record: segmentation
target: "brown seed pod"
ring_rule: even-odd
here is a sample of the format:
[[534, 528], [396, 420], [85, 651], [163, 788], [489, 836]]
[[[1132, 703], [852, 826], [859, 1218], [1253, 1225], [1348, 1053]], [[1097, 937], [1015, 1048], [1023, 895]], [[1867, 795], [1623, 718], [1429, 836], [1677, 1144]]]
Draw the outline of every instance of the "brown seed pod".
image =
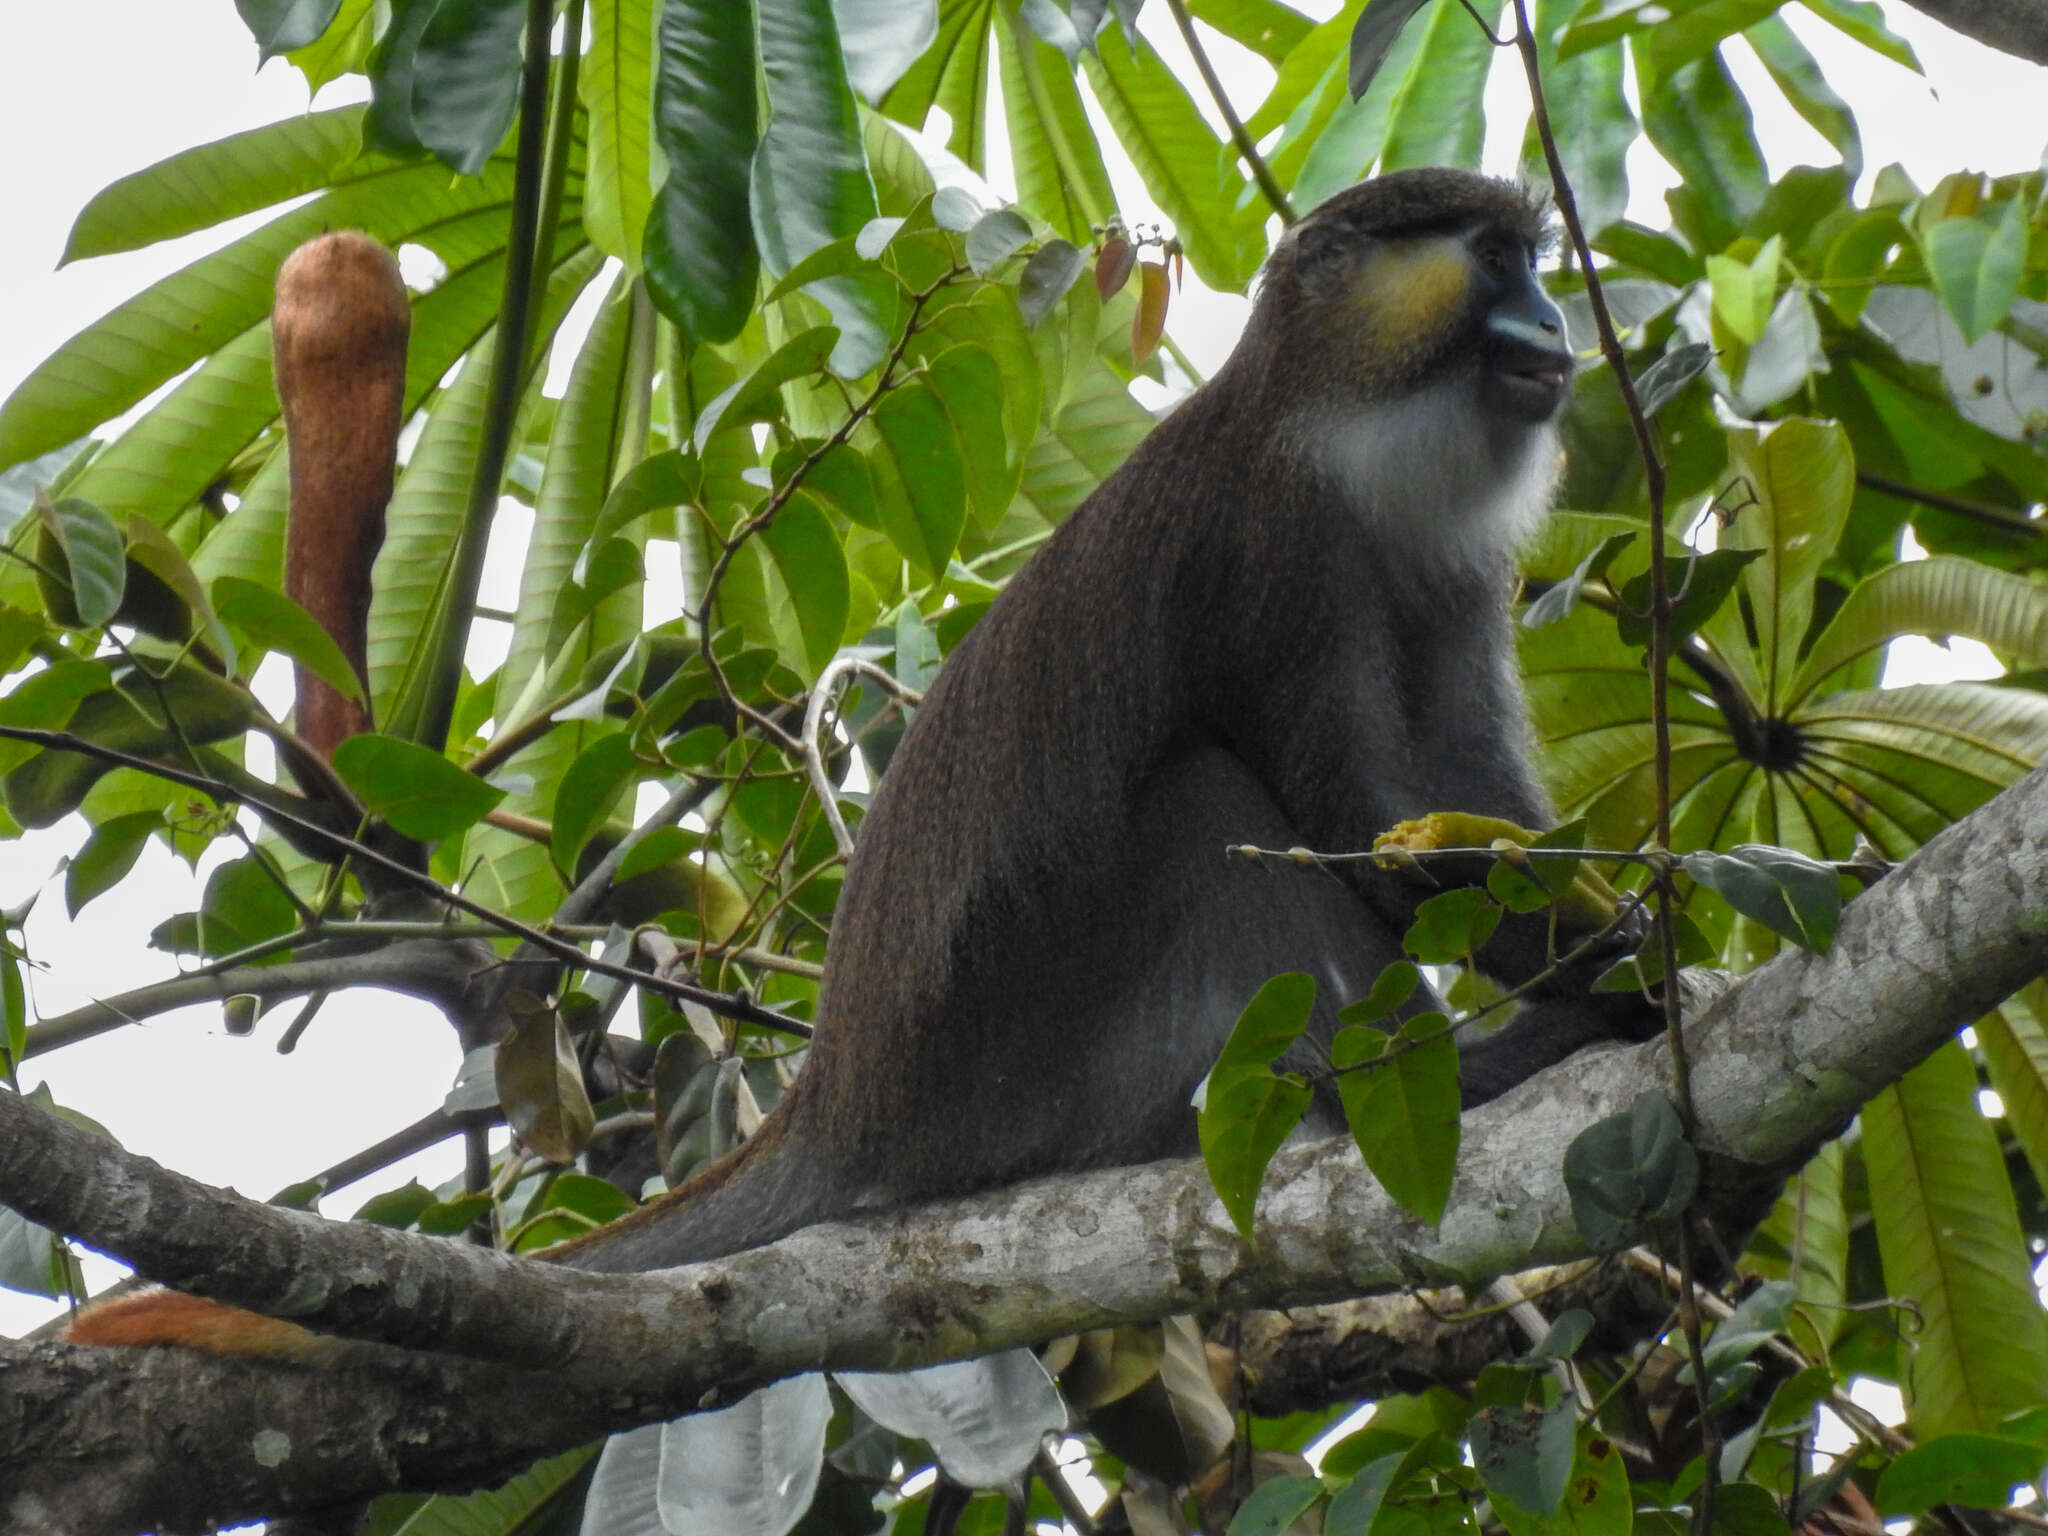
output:
[[1168, 308], [1169, 284], [1167, 268], [1162, 264], [1147, 262], [1139, 265], [1141, 285], [1138, 305], [1132, 320], [1132, 346], [1134, 363], [1142, 364], [1156, 348], [1163, 333]]
[[[411, 302], [396, 262], [382, 245], [361, 232], [343, 231], [322, 235], [295, 250], [279, 270], [273, 320], [274, 367], [290, 457], [290, 502], [286, 550], [285, 589], [333, 638], [367, 686], [367, 630], [373, 562], [383, 539], [385, 511], [393, 489], [397, 438], [402, 419]], [[297, 670], [297, 733], [325, 757], [341, 739], [369, 728], [368, 711], [301, 667]]]
[[1110, 234], [1104, 241], [1097, 255], [1095, 277], [1099, 298], [1105, 303], [1123, 288], [1129, 277], [1136, 259], [1136, 250], [1129, 238], [1120, 232]]

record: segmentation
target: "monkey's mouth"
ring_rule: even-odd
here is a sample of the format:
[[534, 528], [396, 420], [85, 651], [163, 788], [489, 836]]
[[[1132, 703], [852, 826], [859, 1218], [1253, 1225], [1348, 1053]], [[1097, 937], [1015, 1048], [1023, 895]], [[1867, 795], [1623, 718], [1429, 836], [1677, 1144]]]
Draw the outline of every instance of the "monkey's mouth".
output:
[[1556, 412], [1567, 394], [1572, 373], [1572, 360], [1567, 356], [1545, 355], [1537, 359], [1524, 355], [1498, 357], [1489, 376], [1502, 405], [1513, 415], [1531, 422], [1545, 422]]

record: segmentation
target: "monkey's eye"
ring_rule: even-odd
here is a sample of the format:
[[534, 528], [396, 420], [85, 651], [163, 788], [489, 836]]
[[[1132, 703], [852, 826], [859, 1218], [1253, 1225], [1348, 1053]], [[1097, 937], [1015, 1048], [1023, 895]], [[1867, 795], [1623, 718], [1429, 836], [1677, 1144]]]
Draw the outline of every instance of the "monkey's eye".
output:
[[1514, 257], [1506, 246], [1497, 241], [1482, 241], [1477, 246], [1475, 254], [1482, 269], [1490, 276], [1498, 278], [1508, 276], [1514, 269]]

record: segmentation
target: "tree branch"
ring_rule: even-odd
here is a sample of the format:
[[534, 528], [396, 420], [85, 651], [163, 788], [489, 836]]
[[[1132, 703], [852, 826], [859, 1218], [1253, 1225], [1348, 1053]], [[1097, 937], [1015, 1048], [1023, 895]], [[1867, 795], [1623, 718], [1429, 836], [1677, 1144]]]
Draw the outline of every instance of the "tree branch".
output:
[[[1578, 1133], [1668, 1082], [1665, 1040], [1641, 1046], [1587, 1050], [1465, 1118], [1465, 1153], [1443, 1221], [1432, 1229], [1392, 1204], [1344, 1139], [1284, 1149], [1267, 1176], [1256, 1244], [1241, 1242], [1193, 1161], [1048, 1178], [981, 1197], [819, 1226], [746, 1254], [650, 1275], [585, 1275], [470, 1248], [255, 1204], [163, 1170], [9, 1095], [0, 1095], [0, 1197], [27, 1216], [78, 1236], [169, 1282], [337, 1332], [547, 1371], [574, 1393], [602, 1394], [607, 1427], [717, 1403], [770, 1379], [817, 1367], [902, 1368], [1167, 1313], [1298, 1305], [1420, 1285], [1456, 1284], [1585, 1256], [1562, 1175], [1563, 1152]], [[1733, 1226], [1756, 1219], [1782, 1180], [1874, 1094], [2048, 965], [2048, 770], [2040, 770], [1952, 828], [1847, 908], [1831, 954], [1787, 952], [1734, 986], [1690, 1025], [1698, 1141], [1707, 1169], [1701, 1208]], [[183, 1424], [187, 1446], [238, 1443], [270, 1421], [240, 1416], [245, 1399], [225, 1394], [216, 1406], [129, 1400], [114, 1427], [69, 1420], [67, 1445], [99, 1448], [105, 1477], [189, 1478], [190, 1466], [152, 1470], [121, 1449]], [[0, 1486], [47, 1477], [36, 1448], [51, 1442], [0, 1417]], [[402, 1485], [403, 1468], [360, 1465], [320, 1490], [329, 1501]], [[311, 1507], [288, 1457], [271, 1508]], [[341, 1345], [351, 1372], [375, 1360]], [[62, 1346], [30, 1359], [62, 1366]]]

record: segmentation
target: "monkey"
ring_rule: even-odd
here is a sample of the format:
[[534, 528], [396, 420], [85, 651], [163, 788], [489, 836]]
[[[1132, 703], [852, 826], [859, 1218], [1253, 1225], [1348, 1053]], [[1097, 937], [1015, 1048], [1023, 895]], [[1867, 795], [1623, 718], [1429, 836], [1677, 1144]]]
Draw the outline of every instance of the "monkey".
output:
[[[398, 264], [381, 243], [358, 231], [335, 231], [299, 246], [279, 269], [272, 321], [274, 377], [284, 416], [290, 475], [290, 509], [286, 533], [285, 590], [335, 640], [368, 693], [367, 632], [373, 563], [384, 536], [386, 507], [393, 492], [398, 434], [402, 421], [411, 306]], [[296, 669], [296, 734], [324, 758], [343, 739], [371, 728], [367, 710], [300, 664]]]
[[[946, 661], [879, 786], [845, 875], [806, 1066], [752, 1138], [670, 1195], [558, 1250], [562, 1262], [599, 1271], [643, 1270], [722, 1256], [831, 1217], [1002, 1185], [1061, 1170], [1132, 1164], [1197, 1150], [1191, 1096], [1259, 985], [1286, 970], [1318, 979], [1311, 1041], [1328, 1041], [1341, 1008], [1397, 958], [1419, 893], [1366, 860], [1337, 865], [1337, 877], [1260, 880], [1223, 856], [1227, 844], [1358, 850], [1397, 822], [1449, 807], [1541, 828], [1556, 818], [1535, 774], [1511, 639], [1513, 554], [1547, 511], [1561, 461], [1555, 421], [1575, 370], [1561, 315], [1533, 271], [1548, 232], [1544, 205], [1521, 187], [1454, 169], [1391, 173], [1334, 196], [1292, 229], [1272, 254], [1236, 350], [1055, 532]], [[1464, 1101], [1478, 1104], [1596, 1039], [1648, 1037], [1659, 1023], [1640, 995], [1592, 996], [1585, 964], [1546, 984], [1507, 1027], [1461, 1051]], [[1477, 960], [1502, 982], [1527, 982], [1550, 963], [1541, 916], [1505, 923]], [[1310, 1135], [1342, 1131], [1342, 1106], [1325, 1078], [1304, 1123]]]
[[[1274, 974], [1299, 969], [1319, 981], [1309, 1039], [1327, 1042], [1340, 1009], [1401, 954], [1418, 890], [1367, 860], [1267, 879], [1224, 854], [1230, 844], [1350, 850], [1429, 810], [1460, 809], [1538, 828], [1555, 820], [1535, 772], [1510, 635], [1514, 552], [1548, 510], [1560, 463], [1556, 419], [1575, 370], [1561, 315], [1533, 272], [1548, 230], [1543, 204], [1523, 187], [1455, 169], [1390, 173], [1335, 195], [1287, 232], [1266, 266], [1243, 337], [1218, 373], [1177, 407], [1057, 530], [947, 659], [880, 782], [844, 877], [806, 1065], [752, 1137], [671, 1193], [546, 1256], [589, 1271], [642, 1271], [724, 1256], [827, 1219], [1069, 1171], [1193, 1154], [1197, 1137], [1190, 1099], [1249, 999]], [[1638, 994], [1591, 995], [1585, 963], [1550, 976], [1503, 1029], [1460, 1050], [1464, 1102], [1481, 1103], [1595, 1040], [1647, 1038], [1662, 1022]], [[70, 1335], [80, 1342], [213, 1344], [213, 1319], [154, 1325], [143, 1296], [84, 1313]], [[1487, 973], [1516, 985], [1551, 967], [1546, 921], [1506, 919], [1476, 959]], [[1343, 1131], [1342, 1106], [1325, 1078], [1303, 1123], [1309, 1135]]]

